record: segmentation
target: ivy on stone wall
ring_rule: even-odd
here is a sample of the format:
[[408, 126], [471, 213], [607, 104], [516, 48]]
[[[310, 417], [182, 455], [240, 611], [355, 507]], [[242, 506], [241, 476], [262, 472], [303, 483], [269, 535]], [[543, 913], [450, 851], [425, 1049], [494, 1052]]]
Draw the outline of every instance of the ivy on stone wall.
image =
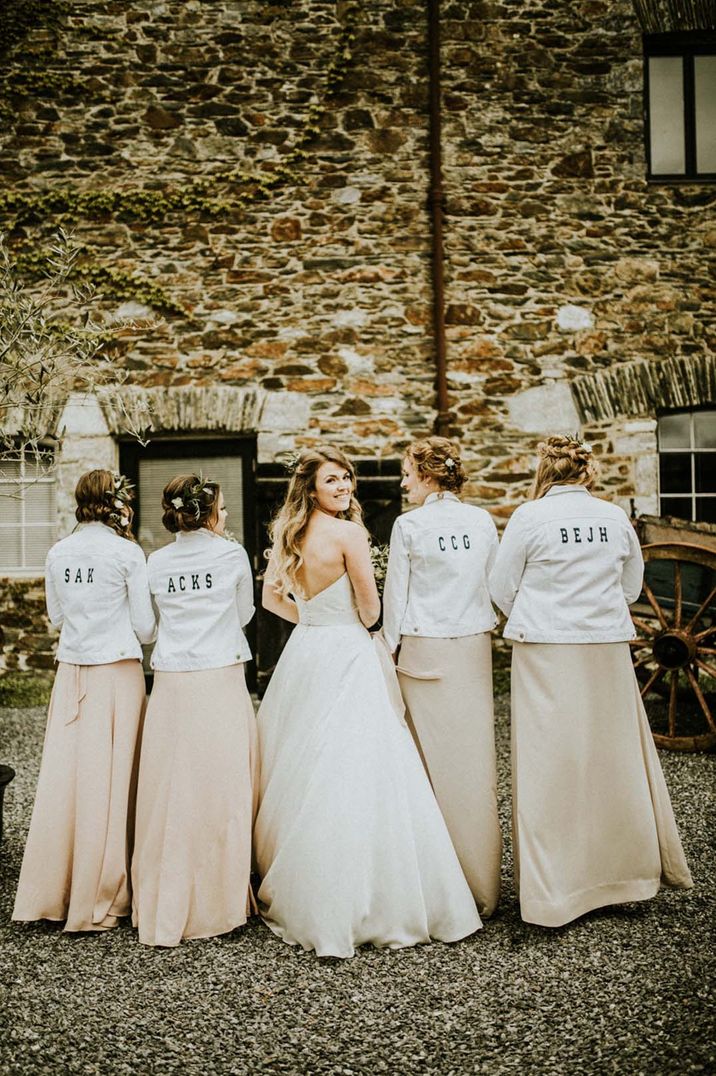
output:
[[67, 0], [0, 0], [0, 59], [4, 60], [16, 47], [22, 43], [31, 31], [43, 29], [57, 34], [65, 17], [71, 10], [71, 3]]
[[[85, 260], [88, 253], [87, 248], [77, 247], [78, 259], [71, 267], [67, 277], [75, 283], [87, 285], [101, 295], [118, 299], [133, 299], [166, 314], [184, 315], [188, 312], [155, 282], [138, 274], [110, 266], [94, 264]], [[52, 256], [43, 251], [31, 251], [23, 250], [15, 258], [15, 265], [19, 276], [31, 281], [45, 279], [52, 266]]]
[[[325, 71], [323, 98], [310, 103], [304, 123], [289, 152], [280, 161], [257, 173], [242, 167], [227, 168], [180, 185], [87, 189], [74, 184], [42, 190], [7, 190], [0, 193], [0, 219], [8, 231], [28, 225], [49, 224], [56, 228], [86, 220], [139, 222], [159, 227], [173, 213], [196, 219], [234, 218], [257, 203], [267, 201], [278, 188], [302, 183], [302, 163], [311, 156], [309, 146], [321, 134], [321, 124], [343, 82], [352, 59], [358, 5], [350, 2], [344, 10], [342, 26]], [[77, 279], [90, 284], [106, 295], [137, 300], [165, 313], [187, 313], [159, 285], [137, 274], [91, 262], [87, 247], [74, 271]], [[52, 66], [52, 54], [46, 50], [34, 54], [34, 67], [10, 68], [0, 78], [0, 117], [13, 113], [6, 99], [13, 94], [54, 97], [77, 88], [76, 76]], [[0, 0], [0, 39], [5, 35], [6, 52], [11, 52], [33, 28], [44, 27], [56, 32], [71, 5], [60, 0], [39, 3], [34, 0]], [[24, 245], [15, 251], [18, 270], [31, 279], [39, 279], [46, 270], [42, 257]]]
[[252, 173], [240, 167], [218, 171], [210, 176], [202, 176], [186, 184], [159, 188], [133, 187], [93, 190], [70, 185], [45, 191], [7, 191], [0, 194], [0, 217], [9, 227], [49, 220], [57, 226], [85, 219], [104, 219], [133, 220], [158, 225], [171, 213], [179, 212], [196, 217], [222, 217], [249, 207], [252, 203], [268, 199], [274, 190], [288, 184], [298, 185], [301, 181], [300, 164], [310, 156], [308, 146], [321, 132], [321, 123], [345, 77], [350, 63], [355, 36], [355, 16], [358, 5], [350, 4], [334, 52], [326, 70], [323, 99], [311, 103], [302, 129], [289, 153], [268, 171]]
[[53, 66], [55, 59], [54, 52], [45, 46], [34, 51], [30, 67], [26, 52], [21, 57], [23, 62], [18, 66], [12, 65], [12, 54], [21, 48], [30, 34], [40, 32], [45, 36], [49, 34], [56, 37], [60, 32], [65, 17], [72, 7], [66, 0], [0, 0], [0, 118], [6, 120], [14, 114], [12, 97], [19, 96], [53, 97], [76, 88], [78, 83], [74, 73], [61, 70]]

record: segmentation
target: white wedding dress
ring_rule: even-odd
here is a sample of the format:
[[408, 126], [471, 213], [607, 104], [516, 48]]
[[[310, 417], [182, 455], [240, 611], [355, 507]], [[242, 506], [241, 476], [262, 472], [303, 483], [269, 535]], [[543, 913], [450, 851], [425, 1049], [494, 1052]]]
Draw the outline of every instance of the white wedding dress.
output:
[[260, 800], [254, 835], [257, 865], [262, 881], [257, 898], [263, 919], [280, 938], [323, 956], [350, 957], [361, 944], [398, 948], [435, 939], [451, 943], [480, 929], [481, 921], [409, 730], [393, 708], [374, 642], [360, 621], [347, 573], [309, 601], [297, 599], [300, 619], [279, 660], [258, 714], [261, 767]]

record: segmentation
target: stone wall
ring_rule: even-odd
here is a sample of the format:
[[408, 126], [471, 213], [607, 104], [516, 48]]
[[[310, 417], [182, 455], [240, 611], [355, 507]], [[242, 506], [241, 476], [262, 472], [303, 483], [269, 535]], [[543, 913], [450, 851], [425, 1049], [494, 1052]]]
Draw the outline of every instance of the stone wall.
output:
[[56, 648], [57, 634], [50, 626], [45, 609], [44, 586], [41, 580], [16, 580], [0, 578], [0, 674], [21, 671], [31, 671], [49, 675], [54, 666], [54, 652]]
[[[128, 3], [79, 1], [55, 33], [39, 26], [5, 63], [0, 161], [0, 223], [28, 267], [60, 220], [74, 229], [89, 278], [99, 282], [107, 313], [132, 317], [112, 356], [139, 392], [160, 394], [161, 423], [211, 391], [256, 394], [248, 412], [262, 465], [287, 449], [328, 439], [358, 458], [395, 457], [410, 438], [430, 432], [435, 417], [428, 195], [426, 5], [410, 0], [366, 0], [360, 5], [329, 0], [134, 0]], [[622, 390], [639, 380], [622, 370], [668, 363], [672, 385], [691, 366], [705, 370], [716, 338], [712, 273], [716, 247], [715, 186], [645, 182], [641, 37], [629, 0], [444, 0], [442, 6], [447, 352], [452, 425], [472, 473], [467, 495], [504, 519], [527, 491], [538, 441], [545, 432], [582, 428], [602, 459], [605, 489], [625, 506], [653, 512], [657, 508], [655, 419], [664, 376], [640, 378], [658, 388], [648, 395]], [[74, 475], [91, 462], [116, 462], [117, 413], [72, 410], [60, 461], [63, 525]], [[693, 379], [699, 404], [714, 403], [713, 373]], [[577, 404], [607, 390], [614, 405], [607, 413]], [[217, 414], [234, 414], [238, 397], [221, 397]]]
[[[483, 471], [472, 492], [481, 497], [513, 500], [522, 496], [537, 432], [575, 428], [581, 423], [568, 389], [576, 377], [639, 361], [693, 360], [713, 353], [716, 325], [712, 276], [716, 244], [715, 187], [646, 183], [643, 136], [641, 40], [630, 3], [525, 1], [515, 4], [484, 2], [446, 5], [444, 38], [448, 294], [453, 312], [449, 334], [449, 365], [457, 429]], [[609, 493], [653, 512], [656, 502], [656, 471], [651, 462], [645, 475], [642, 454], [645, 436], [655, 456], [654, 407], [626, 399], [612, 424], [586, 422], [585, 433], [605, 459], [603, 474]]]
[[[128, 332], [117, 356], [140, 386], [258, 385], [274, 394], [291, 393], [296, 414], [289, 441], [303, 443], [328, 437], [362, 456], [389, 451], [413, 431], [429, 429], [432, 421], [429, 250], [426, 209], [424, 15], [421, 5], [375, 2], [361, 6], [309, 0], [288, 4], [175, 2], [77, 3], [57, 42], [53, 61], [57, 71], [82, 73], [55, 101], [19, 98], [17, 122], [0, 144], [0, 170], [15, 189], [125, 190], [126, 200], [115, 212], [74, 221], [76, 238], [87, 247], [87, 261], [149, 280], [182, 309], [144, 332]], [[287, 177], [263, 198], [251, 199], [251, 183], [212, 181], [229, 166], [270, 179], [312, 122], [311, 106], [326, 107], [319, 130]], [[175, 190], [200, 179], [208, 182], [195, 207], [167, 213], [160, 203], [150, 224], [131, 219], [133, 187]], [[344, 26], [355, 25], [355, 39], [338, 94], [328, 95], [325, 77]], [[266, 462], [287, 442], [285, 408], [280, 408], [274, 440], [267, 429], [258, 450]], [[19, 252], [49, 231], [53, 218], [22, 225], [12, 236]], [[149, 309], [135, 298], [108, 306], [140, 319]]]

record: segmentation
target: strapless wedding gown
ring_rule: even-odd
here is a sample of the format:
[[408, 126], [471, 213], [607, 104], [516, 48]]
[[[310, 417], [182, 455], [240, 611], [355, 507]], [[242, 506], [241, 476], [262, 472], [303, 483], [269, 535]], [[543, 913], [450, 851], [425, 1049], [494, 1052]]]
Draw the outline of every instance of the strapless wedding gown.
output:
[[258, 894], [259, 909], [267, 925], [286, 941], [323, 956], [350, 957], [361, 944], [398, 948], [436, 939], [451, 943], [480, 929], [481, 921], [409, 730], [393, 708], [373, 640], [360, 622], [347, 573], [309, 601], [297, 600], [300, 619], [280, 657], [258, 715], [261, 768], [260, 801], [254, 836], [256, 861], [262, 881]]

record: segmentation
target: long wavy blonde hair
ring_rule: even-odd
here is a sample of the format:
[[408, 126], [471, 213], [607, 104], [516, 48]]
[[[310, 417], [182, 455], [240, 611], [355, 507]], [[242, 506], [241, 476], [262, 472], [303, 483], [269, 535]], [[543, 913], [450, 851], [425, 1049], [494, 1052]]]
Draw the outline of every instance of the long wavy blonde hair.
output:
[[531, 493], [531, 499], [540, 499], [553, 485], [582, 485], [588, 490], [592, 489], [596, 481], [598, 473], [598, 466], [591, 452], [591, 448], [575, 437], [568, 435], [554, 435], [537, 445], [540, 458]]
[[346, 469], [351, 476], [352, 494], [348, 510], [339, 514], [338, 518], [348, 519], [363, 526], [362, 510], [355, 496], [356, 479], [354, 467], [341, 450], [332, 446], [323, 446], [302, 451], [291, 477], [286, 498], [269, 528], [272, 547], [269, 554], [269, 569], [272, 585], [280, 596], [301, 591], [297, 575], [303, 563], [302, 546], [310, 517], [316, 506], [314, 497], [317, 472], [323, 463], [333, 463]]

